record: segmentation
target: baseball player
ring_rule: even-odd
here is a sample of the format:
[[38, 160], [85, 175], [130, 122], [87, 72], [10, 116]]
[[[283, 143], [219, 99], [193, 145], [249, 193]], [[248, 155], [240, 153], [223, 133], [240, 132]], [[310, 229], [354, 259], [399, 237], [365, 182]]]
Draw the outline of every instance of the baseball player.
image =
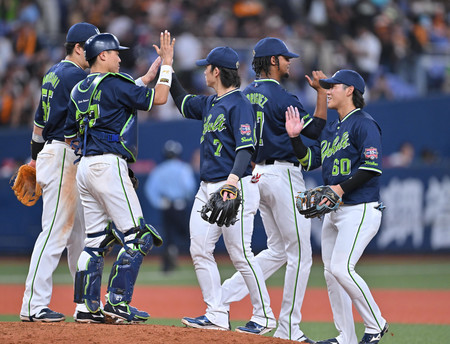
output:
[[[69, 105], [69, 113], [64, 132], [66, 139], [71, 140], [80, 133], [80, 151], [82, 155], [78, 168], [76, 178], [85, 217], [87, 235], [84, 249], [79, 258], [75, 277], [74, 298], [79, 312], [91, 313], [92, 317], [100, 319], [106, 314], [117, 323], [133, 323], [146, 321], [149, 317], [148, 313], [130, 306], [136, 279], [144, 256], [148, 254], [153, 245], [160, 246], [163, 241], [156, 230], [145, 221], [139, 201], [128, 172], [127, 162], [135, 162], [137, 154], [137, 110], [150, 110], [154, 104], [163, 104], [167, 101], [171, 80], [174, 42], [167, 31], [160, 36], [161, 48], [154, 46], [162, 60], [162, 64], [159, 79], [154, 89], [140, 86], [127, 74], [119, 73], [120, 62], [119, 51], [129, 48], [120, 46], [119, 42], [115, 36], [109, 33], [104, 33], [93, 36], [85, 43], [85, 54], [91, 69], [91, 74], [73, 88]], [[104, 256], [114, 242], [118, 242], [122, 247], [112, 268], [108, 284], [105, 305], [101, 308], [100, 295]], [[156, 71], [160, 62], [158, 58], [151, 67]], [[115, 224], [116, 228], [111, 227], [111, 221]]]
[[355, 266], [369, 243], [378, 231], [381, 221], [383, 207], [379, 200], [379, 177], [381, 173], [382, 146], [381, 141], [381, 129], [371, 116], [361, 109], [365, 106], [363, 95], [365, 88], [364, 80], [357, 72], [350, 70], [340, 70], [330, 78], [320, 80], [320, 85], [327, 90], [328, 108], [337, 110], [339, 118], [328, 124], [315, 144], [307, 149], [299, 135], [303, 124], [296, 109], [290, 107], [286, 112], [286, 130], [291, 138], [293, 147], [304, 169], [309, 171], [322, 165], [322, 176], [325, 184], [329, 185], [342, 199], [343, 203], [337, 211], [325, 214], [322, 230], [322, 257], [324, 264], [324, 273], [336, 328], [339, 333], [338, 337], [317, 342], [321, 344], [357, 344], [352, 311], [352, 302], [362, 318], [366, 328], [365, 333], [359, 344], [376, 344], [388, 330], [388, 325], [374, 299], [366, 283], [355, 271]]
[[83, 47], [86, 40], [100, 31], [93, 25], [83, 22], [72, 26], [67, 33], [65, 46], [66, 50], [66, 58], [53, 66], [45, 75], [42, 82], [40, 104], [36, 110], [31, 145], [31, 153], [32, 159], [28, 165], [36, 167], [37, 181], [41, 186], [43, 195], [42, 230], [36, 241], [31, 258], [20, 315], [22, 321], [56, 322], [65, 320], [65, 316], [48, 308], [52, 294], [52, 275], [58, 264], [63, 250], [67, 247], [67, 256], [70, 273], [75, 277], [76, 263], [83, 248], [84, 235], [84, 223], [81, 210], [79, 206], [79, 198], [75, 181], [76, 167], [73, 163], [76, 157], [73, 151], [64, 141], [63, 132], [70, 92], [74, 85], [86, 77], [87, 60], [85, 60]]
[[[211, 87], [218, 93], [210, 96], [196, 95], [188, 95], [175, 77], [171, 90], [171, 94], [177, 106], [184, 117], [203, 121], [203, 133], [200, 140], [201, 148], [200, 187], [196, 195], [190, 218], [190, 250], [199, 284], [207, 307], [205, 315], [194, 318], [186, 317], [182, 319], [182, 323], [190, 327], [223, 330], [230, 330], [229, 313], [221, 302], [222, 295], [221, 280], [218, 268], [213, 255], [216, 243], [222, 235], [231, 260], [236, 268], [242, 275], [249, 292], [254, 309], [253, 316], [246, 326], [238, 327], [237, 331], [263, 335], [276, 327], [276, 321], [270, 305], [270, 301], [262, 272], [251, 250], [251, 240], [253, 229], [253, 219], [258, 200], [247, 196], [254, 193], [256, 185], [251, 183], [251, 166], [250, 162], [255, 143], [254, 132], [255, 118], [251, 105], [239, 89], [240, 79], [237, 71], [239, 63], [237, 53], [229, 47], [217, 47], [211, 51], [205, 59], [197, 61], [197, 65], [206, 67], [204, 74], [207, 86]], [[237, 222], [229, 227], [221, 227], [203, 220], [200, 214], [201, 207], [208, 201], [209, 196], [224, 184], [228, 184], [239, 187], [243, 199]]]
[[[301, 308], [312, 262], [312, 253], [310, 241], [310, 221], [297, 214], [295, 206], [295, 193], [305, 187], [298, 161], [290, 144], [290, 140], [285, 128], [285, 112], [287, 107], [292, 105], [299, 108], [305, 123], [305, 130], [301, 133], [310, 138], [317, 138], [326, 122], [326, 94], [317, 82], [324, 74], [320, 72], [313, 72], [313, 79], [307, 76], [308, 83], [317, 90], [317, 107], [313, 118], [306, 112], [297, 97], [282, 88], [279, 81], [289, 76], [290, 60], [299, 56], [289, 51], [284, 42], [276, 38], [268, 37], [259, 41], [254, 48], [253, 68], [257, 76], [256, 80], [243, 91], [253, 105], [257, 118], [257, 132], [259, 140], [254, 157], [255, 167], [253, 171], [252, 183], [257, 186], [248, 197], [256, 200], [268, 238], [267, 249], [259, 253], [256, 257], [266, 279], [287, 262], [282, 302], [278, 325], [274, 337], [311, 343], [307, 336], [302, 332], [299, 326], [301, 319]], [[248, 292], [241, 275], [237, 273], [223, 283], [223, 302], [228, 306], [232, 302], [241, 300]]]

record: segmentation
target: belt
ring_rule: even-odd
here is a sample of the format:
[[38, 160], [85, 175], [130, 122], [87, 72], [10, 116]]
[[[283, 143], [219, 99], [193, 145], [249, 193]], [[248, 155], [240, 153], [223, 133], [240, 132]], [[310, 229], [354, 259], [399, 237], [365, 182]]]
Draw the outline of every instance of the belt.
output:
[[[272, 165], [276, 163], [274, 162], [278, 160], [271, 159], [268, 159], [266, 160], [265, 161], [265, 165]], [[279, 162], [289, 163], [293, 164], [295, 167], [299, 167], [300, 163], [298, 162], [281, 161]]]

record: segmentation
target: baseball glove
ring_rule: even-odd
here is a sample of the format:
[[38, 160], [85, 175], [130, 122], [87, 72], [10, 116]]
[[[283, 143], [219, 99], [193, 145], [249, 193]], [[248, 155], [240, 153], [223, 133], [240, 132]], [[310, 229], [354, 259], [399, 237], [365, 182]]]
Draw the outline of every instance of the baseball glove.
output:
[[[227, 227], [234, 224], [237, 220], [238, 211], [242, 200], [239, 189], [229, 184], [225, 184], [215, 192], [211, 194], [211, 196], [206, 204], [202, 207], [201, 212], [201, 217], [206, 221], [212, 224], [215, 223], [220, 227], [225, 225]], [[235, 195], [235, 198], [227, 198], [224, 202], [223, 197], [223, 192], [227, 192]], [[211, 213], [208, 215], [209, 211]]]
[[36, 169], [26, 164], [21, 166], [15, 174], [11, 177], [10, 184], [18, 200], [23, 204], [27, 206], [33, 206], [37, 201], [41, 195], [42, 191], [40, 185], [36, 183]]
[[[298, 211], [307, 218], [320, 217], [332, 211], [336, 211], [342, 203], [342, 199], [336, 192], [332, 190], [330, 186], [319, 186], [299, 193], [297, 197], [296, 204]], [[331, 203], [327, 205], [328, 201], [321, 205], [319, 205], [324, 198]]]

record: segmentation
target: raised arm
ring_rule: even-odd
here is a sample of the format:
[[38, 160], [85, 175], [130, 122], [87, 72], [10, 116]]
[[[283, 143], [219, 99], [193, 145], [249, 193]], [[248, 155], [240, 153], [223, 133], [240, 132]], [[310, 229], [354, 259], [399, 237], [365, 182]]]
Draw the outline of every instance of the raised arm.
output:
[[155, 92], [154, 105], [160, 105], [165, 104], [167, 101], [172, 79], [172, 71], [173, 58], [175, 39], [171, 39], [170, 31], [169, 33], [166, 29], [165, 32], [160, 34], [160, 48], [154, 44], [154, 47], [162, 60], [162, 65], [160, 71], [160, 75], [157, 83], [155, 87]]
[[313, 117], [320, 118], [326, 121], [327, 119], [327, 101], [326, 90], [320, 86], [319, 81], [321, 79], [325, 79], [326, 75], [321, 71], [312, 71], [312, 79], [307, 75], [305, 76], [310, 86], [316, 90], [317, 94], [316, 106], [315, 111]]
[[156, 76], [158, 72], [158, 70], [161, 64], [161, 58], [159, 55], [158, 57], [152, 64], [145, 75], [142, 76], [136, 80], [136, 84], [139, 86], [146, 86], [152, 81], [153, 81]]

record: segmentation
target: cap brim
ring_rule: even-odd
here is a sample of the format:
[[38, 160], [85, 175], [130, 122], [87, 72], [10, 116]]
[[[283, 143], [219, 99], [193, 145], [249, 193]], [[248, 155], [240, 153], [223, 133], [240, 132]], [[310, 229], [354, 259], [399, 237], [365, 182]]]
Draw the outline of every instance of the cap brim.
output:
[[118, 50], [126, 50], [131, 49], [129, 47], [121, 46], [120, 45]]
[[332, 78], [328, 78], [330, 79], [320, 79], [319, 82], [320, 86], [325, 89], [328, 89], [332, 87], [331, 85], [340, 83]]
[[211, 64], [205, 59], [200, 59], [202, 60], [197, 60], [196, 63], [197, 66], [205, 66], [209, 64]]
[[288, 52], [284, 54], [281, 54], [286, 57], [293, 58], [298, 58], [299, 56], [300, 55], [290, 52]]

